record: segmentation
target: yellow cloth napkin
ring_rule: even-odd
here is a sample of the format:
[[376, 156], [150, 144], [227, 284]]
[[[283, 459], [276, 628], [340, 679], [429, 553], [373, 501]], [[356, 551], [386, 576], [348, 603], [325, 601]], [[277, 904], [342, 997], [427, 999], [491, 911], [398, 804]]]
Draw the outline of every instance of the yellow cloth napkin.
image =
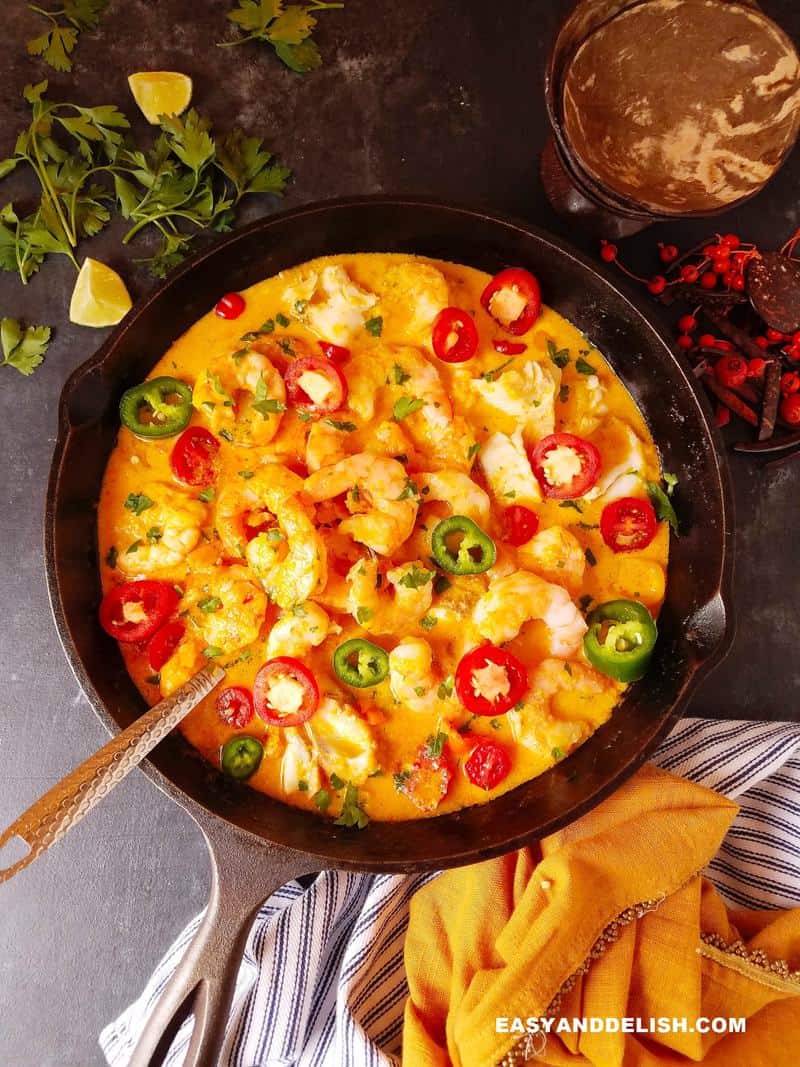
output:
[[[738, 809], [736, 804], [719, 794], [648, 765], [590, 813], [533, 848], [443, 874], [418, 892], [412, 901], [405, 956], [410, 995], [404, 1015], [403, 1067], [493, 1067], [500, 1062], [605, 1067], [647, 1067], [701, 1062], [716, 1067], [793, 1067], [800, 1062], [800, 908], [785, 912], [730, 911], [711, 884], [698, 875], [718, 849]], [[687, 1018], [687, 1032], [528, 1035], [497, 1031], [496, 1020], [548, 1016], [556, 1018]], [[699, 1017], [746, 1018], [746, 1033], [705, 1034], [689, 1031]]]

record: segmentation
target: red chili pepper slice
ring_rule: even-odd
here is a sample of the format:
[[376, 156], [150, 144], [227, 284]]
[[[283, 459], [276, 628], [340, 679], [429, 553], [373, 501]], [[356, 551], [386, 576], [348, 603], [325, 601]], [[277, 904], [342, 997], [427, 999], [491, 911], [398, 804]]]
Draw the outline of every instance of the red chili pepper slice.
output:
[[175, 621], [162, 626], [153, 636], [147, 646], [147, 657], [150, 668], [154, 671], [159, 671], [172, 656], [177, 648], [185, 633], [185, 626], [183, 622]]
[[476, 352], [479, 340], [477, 328], [472, 317], [465, 311], [456, 307], [448, 307], [440, 311], [433, 323], [432, 332], [432, 346], [435, 354], [440, 360], [450, 363], [459, 363], [470, 359]]
[[351, 353], [349, 348], [329, 342], [320, 341], [319, 344], [320, 349], [325, 357], [335, 363], [340, 363], [346, 361], [349, 357]]
[[600, 527], [602, 537], [607, 546], [617, 553], [641, 550], [648, 546], [655, 536], [658, 528], [658, 521], [652, 504], [647, 500], [630, 497], [625, 497], [609, 503], [604, 509], [601, 516]]
[[[525, 694], [528, 688], [528, 678], [526, 666], [515, 656], [506, 650], [490, 644], [486, 644], [466, 654], [459, 663], [455, 675], [455, 692], [463, 706], [473, 714], [488, 716], [503, 714], [512, 708]], [[484, 694], [494, 687], [496, 692], [489, 698]]]
[[[546, 497], [554, 499], [573, 499], [582, 496], [595, 485], [600, 472], [601, 460], [599, 451], [591, 442], [570, 433], [555, 433], [544, 438], [537, 443], [530, 456], [532, 468]], [[552, 458], [551, 453], [561, 449], [571, 451], [579, 462], [580, 468], [566, 480], [557, 479], [557, 473], [548, 462]], [[574, 460], [569, 463], [570, 468], [575, 466]], [[555, 473], [556, 481], [549, 480]]]
[[[316, 710], [319, 702], [319, 689], [313, 674], [301, 661], [293, 657], [277, 657], [264, 664], [257, 673], [253, 688], [254, 708], [260, 718], [269, 724], [284, 727], [300, 725], [310, 719]], [[283, 693], [278, 688], [279, 684], [285, 689]], [[285, 702], [286, 707], [277, 706]]]
[[193, 426], [185, 430], [176, 441], [170, 456], [170, 465], [176, 478], [187, 485], [198, 486], [207, 486], [212, 484], [216, 476], [216, 458], [220, 448], [220, 442], [211, 432], [200, 426]]
[[[290, 403], [303, 412], [321, 416], [338, 410], [344, 406], [347, 395], [347, 385], [346, 380], [336, 364], [324, 358], [315, 356], [300, 357], [289, 365], [284, 376], [287, 393]], [[314, 375], [315, 379], [324, 378], [328, 388], [327, 394], [316, 399], [307, 392], [302, 380], [305, 375]], [[306, 384], [311, 388], [311, 383], [307, 380]]]
[[244, 311], [246, 303], [241, 294], [237, 292], [231, 292], [226, 294], [219, 300], [214, 309], [217, 316], [227, 320], [232, 320], [238, 318]]
[[503, 781], [509, 773], [511, 768], [511, 758], [507, 749], [496, 742], [489, 740], [481, 740], [476, 744], [464, 765], [464, 771], [469, 781], [476, 786], [488, 792], [493, 789]]
[[485, 288], [480, 298], [482, 306], [505, 330], [513, 335], [518, 336], [527, 332], [539, 316], [541, 309], [541, 291], [537, 279], [529, 272], [521, 268], [508, 268], [495, 275]]
[[216, 701], [216, 709], [220, 719], [227, 725], [240, 729], [246, 727], [254, 717], [253, 697], [249, 689], [237, 686], [225, 688], [220, 692]]
[[527, 345], [520, 342], [513, 342], [502, 339], [494, 339], [492, 343], [494, 348], [499, 354], [510, 355], [518, 355], [527, 350]]
[[539, 518], [532, 510], [522, 505], [512, 505], [503, 511], [503, 540], [510, 545], [517, 547], [526, 543], [537, 533], [539, 526]]
[[139, 580], [118, 585], [108, 591], [101, 602], [99, 614], [101, 624], [108, 634], [123, 643], [141, 642], [148, 640], [173, 612], [178, 603], [179, 598], [174, 588], [168, 583], [154, 580]]

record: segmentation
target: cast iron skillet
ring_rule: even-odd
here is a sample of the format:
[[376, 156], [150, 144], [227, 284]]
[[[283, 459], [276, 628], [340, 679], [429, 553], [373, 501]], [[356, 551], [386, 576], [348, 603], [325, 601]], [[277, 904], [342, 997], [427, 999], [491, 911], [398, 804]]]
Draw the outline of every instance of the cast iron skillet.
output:
[[161, 744], [142, 768], [199, 823], [209, 845], [213, 870], [211, 901], [198, 935], [156, 1010], [132, 1062], [140, 1066], [164, 1050], [163, 1031], [173, 1032], [178, 1011], [193, 999], [195, 1026], [187, 1064], [215, 1064], [247, 929], [258, 906], [272, 890], [293, 877], [329, 867], [394, 872], [444, 868], [474, 862], [523, 846], [584, 814], [635, 771], [679, 717], [697, 680], [726, 652], [731, 635], [729, 591], [732, 562], [732, 515], [727, 475], [718, 458], [705, 400], [644, 314], [590, 263], [555, 239], [517, 222], [458, 207], [406, 198], [377, 197], [335, 201], [294, 210], [256, 222], [192, 258], [137, 306], [94, 356], [72, 373], [61, 395], [58, 436], [49, 481], [45, 541], [48, 584], [55, 621], [69, 662], [96, 712], [112, 733], [124, 728], [145, 709], [127, 674], [116, 645], [97, 624], [99, 588], [95, 529], [96, 507], [104, 468], [118, 431], [118, 401], [123, 390], [142, 380], [165, 349], [228, 290], [240, 290], [280, 270], [326, 253], [379, 251], [412, 252], [468, 264], [492, 273], [509, 264], [525, 266], [541, 279], [544, 299], [590, 337], [622, 378], [644, 414], [667, 469], [679, 476], [678, 507], [687, 532], [672, 543], [667, 592], [656, 653], [646, 678], [631, 688], [611, 719], [573, 755], [543, 775], [484, 806], [413, 823], [373, 823], [361, 832], [341, 828], [222, 778], [176, 734]]

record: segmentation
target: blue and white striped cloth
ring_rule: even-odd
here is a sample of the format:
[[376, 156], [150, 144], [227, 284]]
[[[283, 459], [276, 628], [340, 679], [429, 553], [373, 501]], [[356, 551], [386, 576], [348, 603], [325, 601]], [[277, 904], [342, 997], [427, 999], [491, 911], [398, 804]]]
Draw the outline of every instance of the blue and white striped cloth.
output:
[[[265, 902], [251, 931], [239, 977], [221, 1065], [234, 1067], [399, 1067], [406, 986], [403, 951], [410, 899], [423, 884], [437, 875], [387, 876], [328, 871], [321, 873], [307, 889], [292, 881]], [[706, 874], [734, 908], [790, 908], [800, 903], [800, 723], [735, 722], [684, 719], [657, 751], [654, 763], [736, 799], [742, 808]], [[127, 1065], [140, 1030], [197, 927], [199, 918], [190, 923], [163, 958], [140, 997], [100, 1034], [100, 1045], [111, 1067]], [[187, 1020], [174, 1042], [166, 1064], [179, 1067], [189, 1040], [191, 1020]]]

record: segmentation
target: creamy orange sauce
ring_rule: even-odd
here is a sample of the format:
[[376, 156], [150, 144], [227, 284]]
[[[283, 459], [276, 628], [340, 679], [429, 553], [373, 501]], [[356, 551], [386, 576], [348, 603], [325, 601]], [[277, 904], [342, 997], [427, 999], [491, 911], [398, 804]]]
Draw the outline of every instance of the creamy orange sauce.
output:
[[[479, 304], [488, 276], [467, 266], [398, 255], [362, 254], [320, 258], [257, 284], [245, 292], [246, 311], [232, 322], [208, 313], [175, 342], [151, 371], [185, 380], [195, 390], [191, 424], [209, 428], [221, 441], [214, 492], [181, 485], [169, 466], [175, 439], [141, 440], [123, 427], [108, 464], [100, 501], [98, 533], [104, 590], [132, 578], [158, 578], [179, 586], [186, 635], [157, 677], [139, 648], [120, 645], [131, 676], [149, 704], [178, 687], [211, 657], [227, 671], [224, 685], [251, 686], [260, 666], [275, 655], [296, 655], [313, 670], [323, 699], [319, 710], [304, 727], [269, 727], [257, 717], [240, 732], [220, 721], [213, 693], [184, 721], [182, 732], [210, 763], [218, 765], [221, 746], [238, 732], [263, 739], [264, 761], [247, 784], [294, 805], [316, 811], [318, 789], [330, 793], [329, 815], [339, 813], [344, 792], [331, 787], [331, 775], [356, 785], [360, 804], [373, 820], [403, 820], [426, 815], [397, 786], [395, 775], [406, 771], [427, 739], [444, 734], [455, 772], [436, 814], [482, 802], [540, 774], [587, 739], [611, 714], [624, 687], [590, 668], [581, 647], [582, 616], [591, 604], [619, 597], [639, 599], [656, 615], [663, 600], [669, 533], [663, 522], [653, 542], [641, 552], [615, 554], [603, 543], [598, 526], [603, 506], [616, 496], [646, 496], [645, 481], [661, 478], [657, 450], [631, 397], [589, 340], [546, 306], [523, 341], [527, 350], [510, 360], [493, 349], [493, 339], [509, 338]], [[473, 718], [452, 690], [452, 677], [463, 654], [497, 636], [528, 668], [530, 688], [520, 707], [494, 718]], [[592, 440], [603, 458], [598, 486], [573, 506], [542, 498], [524, 454], [538, 439], [563, 430]], [[305, 421], [280, 399], [286, 364], [307, 351], [318, 356], [320, 339], [347, 346], [351, 356], [341, 367], [349, 387], [346, 407], [325, 419]], [[431, 561], [430, 530], [450, 513], [469, 514], [497, 545], [497, 563], [485, 574], [403, 583], [415, 567], [441, 574]], [[343, 640], [362, 635], [390, 652], [391, 676], [373, 688], [353, 689], [336, 678], [331, 657]], [[433, 356], [431, 322], [445, 305], [472, 313], [480, 338], [477, 354], [465, 364], [446, 364]], [[508, 747], [512, 771], [489, 793], [468, 782], [462, 767], [476, 738], [488, 737]], [[534, 600], [523, 589], [530, 573], [568, 594], [575, 606], [572, 650], [555, 652], [540, 582]], [[502, 512], [512, 502], [529, 506], [540, 518], [539, 534], [520, 549], [503, 543]], [[153, 503], [139, 514], [124, 505], [130, 494], [145, 494]], [[247, 539], [264, 520], [276, 522], [276, 532]], [[507, 459], [516, 447], [524, 462], [519, 470]], [[398, 419], [398, 401], [417, 409]], [[265, 391], [276, 403], [257, 406]], [[271, 319], [272, 333], [257, 332]]]

